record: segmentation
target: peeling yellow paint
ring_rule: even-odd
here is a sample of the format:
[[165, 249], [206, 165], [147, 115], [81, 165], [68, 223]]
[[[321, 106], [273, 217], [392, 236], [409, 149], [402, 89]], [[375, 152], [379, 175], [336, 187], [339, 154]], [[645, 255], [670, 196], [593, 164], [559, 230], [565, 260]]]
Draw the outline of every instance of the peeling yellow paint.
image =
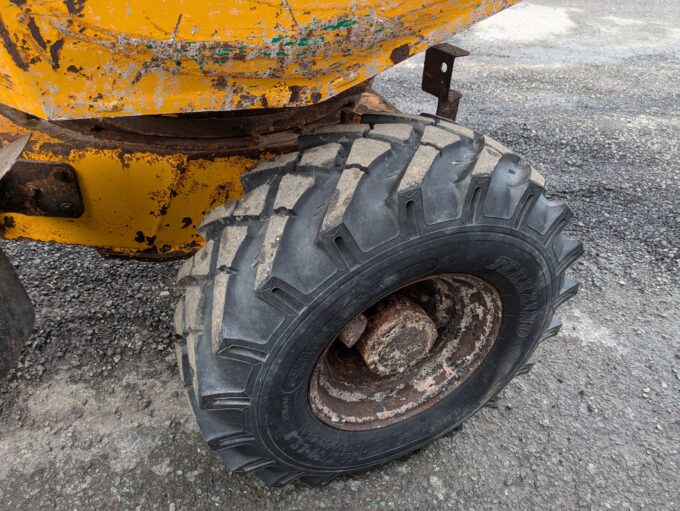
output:
[[207, 211], [243, 193], [239, 178], [246, 169], [284, 147], [282, 142], [246, 153], [201, 149], [161, 148], [129, 138], [119, 142], [89, 133], [72, 132], [61, 123], [48, 123], [39, 119], [58, 120], [303, 106], [323, 101], [367, 80], [385, 69], [520, 0], [358, 0], [327, 2], [300, 0], [186, 2], [181, 0], [115, 2], [110, 0], [0, 0], [0, 103], [9, 106], [0, 117], [0, 140], [7, 142], [29, 132], [33, 135], [22, 158], [67, 163], [76, 169], [86, 213], [78, 219], [32, 217], [12, 213], [0, 214], [0, 237], [86, 245], [131, 254], [189, 253], [203, 243], [196, 229]]
[[[182, 0], [113, 2], [109, 0], [27, 0], [23, 2], [0, 0], [0, 102], [44, 119], [63, 119], [294, 106], [300, 106], [324, 100], [368, 79], [407, 56], [415, 54], [519, 0], [435, 0], [424, 2], [413, 0], [378, 0], [321, 2], [302, 0], [247, 2], [236, 0], [186, 3]], [[392, 51], [406, 47], [396, 60]]]
[[[9, 239], [30, 239], [42, 241], [93, 246], [129, 254], [146, 252], [150, 255], [181, 252], [194, 252], [204, 241], [196, 230], [207, 211], [243, 194], [239, 179], [242, 172], [259, 160], [255, 157], [233, 156], [213, 158], [210, 154], [189, 156], [181, 153], [161, 155], [145, 151], [128, 152], [118, 149], [101, 149], [83, 144], [76, 149], [68, 139], [57, 139], [38, 130], [30, 130], [33, 134], [31, 145], [22, 157], [33, 160], [65, 162], [75, 168], [82, 194], [85, 212], [82, 217], [75, 219], [28, 216], [12, 213], [0, 214], [1, 237]], [[0, 115], [0, 140], [9, 141], [28, 131]], [[263, 158], [272, 154], [263, 153], [258, 157]]]

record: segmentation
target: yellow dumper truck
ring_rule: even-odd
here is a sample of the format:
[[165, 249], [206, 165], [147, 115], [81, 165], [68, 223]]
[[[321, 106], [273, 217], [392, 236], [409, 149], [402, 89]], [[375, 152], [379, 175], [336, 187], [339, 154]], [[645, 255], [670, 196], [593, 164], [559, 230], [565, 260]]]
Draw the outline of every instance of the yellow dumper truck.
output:
[[[362, 0], [313, 2], [298, 0], [236, 1], [0, 0], [0, 238], [93, 246], [105, 256], [162, 261], [184, 258], [177, 282], [186, 289], [175, 315], [179, 371], [202, 435], [232, 471], [256, 473], [267, 485], [279, 486], [298, 479], [314, 485], [403, 456], [451, 432], [490, 400], [515, 376], [530, 368], [532, 351], [561, 327], [554, 310], [577, 291], [566, 270], [583, 253], [581, 244], [564, 236], [572, 214], [565, 204], [547, 199], [542, 175], [500, 143], [455, 123], [460, 94], [450, 88], [454, 62], [468, 53], [443, 41], [452, 35], [509, 6], [517, 0]], [[401, 114], [370, 87], [374, 75], [425, 50], [422, 89], [438, 98], [437, 114]], [[8, 368], [32, 329], [34, 310], [5, 255], [0, 255], [0, 367]]]

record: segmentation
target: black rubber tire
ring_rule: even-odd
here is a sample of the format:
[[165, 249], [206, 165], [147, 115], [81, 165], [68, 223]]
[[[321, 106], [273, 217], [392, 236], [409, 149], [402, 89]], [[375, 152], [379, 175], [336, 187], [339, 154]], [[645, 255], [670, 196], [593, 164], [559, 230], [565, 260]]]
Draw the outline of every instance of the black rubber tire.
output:
[[14, 365], [23, 347], [33, 331], [35, 320], [34, 308], [25, 290], [11, 264], [1, 249], [0, 252], [0, 377], [4, 377]]
[[[298, 479], [313, 485], [324, 484], [337, 475], [358, 471], [403, 456], [452, 431], [495, 396], [517, 374], [530, 367], [530, 357], [540, 342], [556, 334], [561, 324], [553, 315], [557, 307], [576, 293], [577, 285], [565, 272], [582, 253], [582, 244], [566, 238], [563, 231], [573, 214], [565, 204], [546, 199], [541, 175], [503, 146], [468, 129], [439, 118], [398, 114], [365, 114], [360, 125], [332, 126], [300, 139], [301, 151], [263, 163], [242, 176], [246, 196], [209, 213], [201, 227], [208, 244], [181, 268], [178, 282], [188, 289], [176, 312], [176, 328], [187, 341], [178, 345], [180, 368], [202, 435], [232, 471], [256, 473], [267, 485], [279, 486]], [[349, 320], [386, 295], [408, 283], [439, 273], [476, 274], [494, 285], [502, 297], [504, 315], [498, 340], [478, 369], [463, 384], [436, 405], [411, 418], [380, 429], [353, 432], [330, 427], [312, 414], [307, 397], [310, 374], [319, 356]]]

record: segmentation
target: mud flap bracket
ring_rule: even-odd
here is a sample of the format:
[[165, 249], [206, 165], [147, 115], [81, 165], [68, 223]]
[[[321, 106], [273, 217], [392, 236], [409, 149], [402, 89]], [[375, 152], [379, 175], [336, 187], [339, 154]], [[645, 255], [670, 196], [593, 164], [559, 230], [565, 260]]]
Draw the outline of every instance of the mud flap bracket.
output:
[[426, 50], [422, 84], [422, 90], [437, 97], [438, 101], [436, 115], [450, 120], [455, 121], [457, 116], [460, 100], [463, 95], [459, 92], [451, 89], [451, 83], [453, 68], [456, 58], [471, 55], [468, 51], [447, 43], [441, 43]]

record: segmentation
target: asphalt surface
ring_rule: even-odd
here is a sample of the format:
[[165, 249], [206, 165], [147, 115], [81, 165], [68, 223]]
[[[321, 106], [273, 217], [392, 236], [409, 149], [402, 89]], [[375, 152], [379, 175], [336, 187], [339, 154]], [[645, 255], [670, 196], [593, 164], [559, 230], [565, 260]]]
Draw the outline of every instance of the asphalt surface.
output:
[[[528, 1], [456, 37], [454, 41], [474, 54], [456, 63], [455, 84], [465, 94], [459, 121], [496, 138], [532, 161], [546, 176], [552, 196], [566, 199], [578, 215], [570, 233], [586, 242], [587, 253], [572, 272], [582, 285], [581, 293], [561, 310], [563, 332], [538, 350], [535, 370], [509, 384], [496, 408], [484, 408], [455, 436], [444, 439], [408, 458], [313, 490], [296, 483], [281, 490], [268, 490], [255, 478], [229, 474], [201, 440], [180, 387], [172, 351], [171, 313], [180, 293], [173, 285], [177, 264], [150, 264], [103, 260], [89, 249], [22, 243], [0, 242], [20, 273], [38, 310], [37, 330], [9, 379], [0, 384], [0, 509], [300, 509], [575, 509], [680, 509], [680, 221], [680, 4], [676, 1], [549, 1]], [[422, 55], [391, 69], [377, 80], [377, 89], [405, 112], [434, 111], [435, 100], [419, 91]]]

